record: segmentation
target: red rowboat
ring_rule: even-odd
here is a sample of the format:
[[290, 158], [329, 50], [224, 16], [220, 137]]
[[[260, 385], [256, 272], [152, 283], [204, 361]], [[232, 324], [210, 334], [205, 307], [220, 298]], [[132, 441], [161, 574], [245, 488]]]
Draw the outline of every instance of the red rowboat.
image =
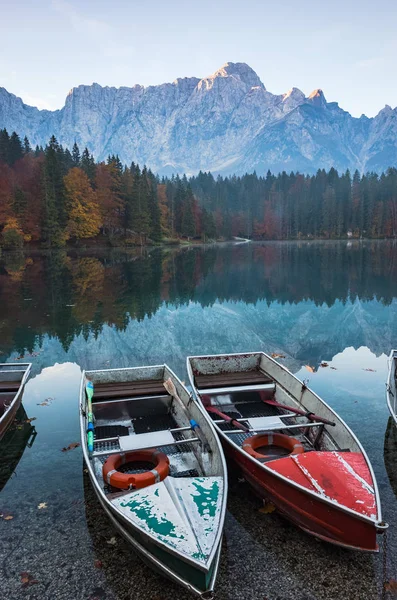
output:
[[383, 533], [388, 526], [382, 520], [379, 494], [372, 467], [360, 442], [340, 417], [312, 391], [284, 367], [264, 353], [240, 354], [188, 357], [187, 365], [190, 381], [196, 397], [203, 405], [216, 428], [227, 457], [235, 461], [242, 471], [245, 478], [263, 499], [271, 500], [280, 512], [305, 531], [323, 540], [351, 549], [374, 552], [378, 551], [377, 533]]

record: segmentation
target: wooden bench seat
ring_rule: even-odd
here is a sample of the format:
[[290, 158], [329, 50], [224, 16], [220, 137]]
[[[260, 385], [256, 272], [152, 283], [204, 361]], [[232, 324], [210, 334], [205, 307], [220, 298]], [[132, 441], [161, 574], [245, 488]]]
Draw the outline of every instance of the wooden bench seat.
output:
[[229, 373], [225, 373], [209, 375], [196, 375], [195, 378], [196, 385], [198, 389], [222, 388], [249, 385], [256, 385], [272, 383], [272, 380], [262, 372], [258, 370]]
[[19, 387], [20, 387], [21, 383], [20, 381], [0, 381], [0, 393], [3, 392], [14, 392], [18, 391]]
[[163, 380], [144, 380], [140, 381], [122, 382], [119, 383], [115, 382], [104, 384], [95, 384], [93, 401], [102, 401], [112, 399], [140, 396], [154, 396], [167, 394], [163, 384]]

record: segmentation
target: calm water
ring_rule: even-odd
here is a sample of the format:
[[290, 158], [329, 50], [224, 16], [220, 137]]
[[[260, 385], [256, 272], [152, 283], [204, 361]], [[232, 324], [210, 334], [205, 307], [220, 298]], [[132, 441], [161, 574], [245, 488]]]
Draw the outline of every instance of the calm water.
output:
[[[0, 362], [32, 361], [33, 373], [26, 387], [20, 421], [35, 418], [30, 424], [25, 422], [0, 444], [0, 551], [0, 599], [65, 600], [147, 598], [153, 600], [188, 599], [188, 595], [147, 568], [112, 529], [96, 501], [85, 475], [80, 447], [63, 453], [61, 449], [79, 440], [77, 402], [81, 367], [87, 369], [167, 363], [186, 381], [185, 358], [190, 354], [264, 350], [285, 354], [284, 363], [335, 408], [360, 437], [372, 461], [380, 489], [385, 519], [391, 524], [388, 539], [386, 579], [397, 579], [397, 484], [397, 450], [391, 441], [385, 397], [387, 355], [397, 344], [397, 246], [387, 242], [245, 244], [146, 251], [70, 251], [21, 255], [5, 254], [0, 258]], [[220, 573], [216, 589], [218, 599], [287, 600], [381, 599], [383, 553], [376, 556], [350, 553], [316, 542], [275, 514], [265, 515], [244, 482], [232, 477]]]

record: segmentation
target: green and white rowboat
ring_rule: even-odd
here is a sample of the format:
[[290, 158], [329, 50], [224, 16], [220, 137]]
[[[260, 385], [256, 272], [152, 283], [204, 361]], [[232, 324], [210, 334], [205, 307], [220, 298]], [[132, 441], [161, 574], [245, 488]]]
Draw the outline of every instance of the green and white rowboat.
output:
[[[187, 390], [173, 372], [165, 365], [158, 366], [90, 371], [83, 372], [80, 393], [80, 420], [83, 453], [92, 484], [102, 506], [117, 529], [141, 555], [142, 559], [153, 568], [202, 598], [212, 598], [218, 567], [227, 498], [227, 474], [222, 450], [212, 425], [199, 405], [193, 401]], [[162, 461], [169, 461], [168, 473], [159, 475], [154, 464], [142, 463], [142, 453], [162, 457]], [[119, 481], [127, 478], [134, 482], [148, 478], [149, 483], [140, 489], [129, 483], [123, 490]], [[90, 450], [93, 431], [93, 451]]]

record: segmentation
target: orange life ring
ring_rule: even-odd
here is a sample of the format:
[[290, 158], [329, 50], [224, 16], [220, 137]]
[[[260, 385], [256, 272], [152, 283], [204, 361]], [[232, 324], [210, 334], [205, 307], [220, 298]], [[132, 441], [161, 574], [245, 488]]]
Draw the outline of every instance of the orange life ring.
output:
[[[124, 453], [123, 452], [109, 456], [103, 465], [102, 471], [104, 481], [108, 484], [119, 489], [128, 489], [132, 488], [139, 489], [161, 481], [167, 477], [169, 473], [169, 460], [167, 455], [155, 449], [149, 449], [147, 450], [141, 450]], [[155, 466], [151, 471], [147, 471], [143, 473], [123, 473], [117, 470], [122, 465], [131, 462], [150, 462]]]
[[297, 439], [287, 435], [278, 433], [269, 433], [265, 434], [257, 434], [244, 440], [242, 447], [248, 454], [257, 459], [270, 458], [278, 458], [257, 452], [255, 449], [266, 446], [278, 446], [290, 451], [290, 454], [299, 454], [305, 452], [304, 446]]

